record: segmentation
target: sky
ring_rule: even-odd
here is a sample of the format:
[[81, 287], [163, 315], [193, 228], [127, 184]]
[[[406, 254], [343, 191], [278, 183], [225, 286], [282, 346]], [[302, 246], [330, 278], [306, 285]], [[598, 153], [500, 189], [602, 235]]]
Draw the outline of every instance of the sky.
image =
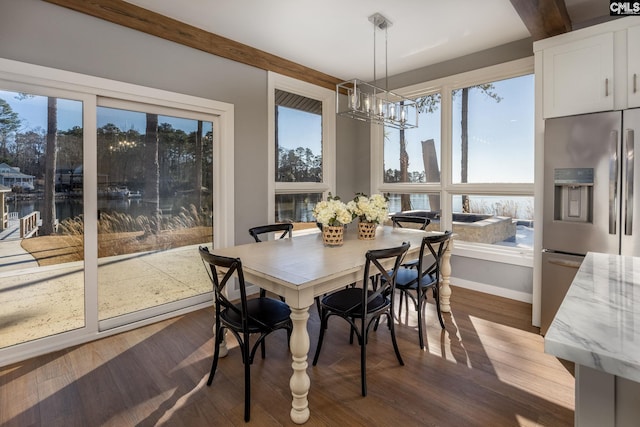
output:
[[[46, 114], [47, 108], [47, 97], [41, 96], [32, 96], [17, 100], [17, 92], [0, 91], [0, 98], [5, 100], [20, 117], [22, 121], [20, 131], [38, 128], [46, 130], [47, 124]], [[98, 107], [97, 127], [101, 127], [111, 122], [124, 131], [133, 129], [145, 134], [146, 121], [144, 113], [127, 111], [104, 107]], [[67, 130], [77, 126], [82, 127], [82, 101], [58, 98], [58, 129]], [[174, 129], [181, 129], [187, 133], [197, 131], [197, 120], [174, 117], [159, 116], [159, 123], [170, 123]]]
[[[496, 82], [493, 91], [502, 98], [499, 103], [475, 89], [469, 92], [469, 182], [533, 182], [534, 97], [533, 74]], [[279, 143], [283, 148], [293, 149], [303, 146], [312, 150], [314, 154], [321, 154], [321, 119], [319, 115], [283, 107], [279, 111]], [[421, 141], [434, 138], [437, 154], [440, 159], [440, 109], [432, 114], [422, 113], [419, 118], [419, 128], [405, 131], [410, 171], [423, 170]], [[46, 130], [46, 97], [38, 96], [18, 100], [14, 92], [0, 91], [0, 97], [9, 103], [14, 110], [19, 113], [23, 123], [22, 130], [39, 127]], [[98, 127], [111, 122], [123, 130], [134, 129], [144, 133], [145, 118], [143, 113], [125, 113], [121, 110], [99, 107]], [[59, 128], [64, 130], [81, 125], [81, 102], [59, 99], [58, 103], [59, 117]], [[454, 98], [453, 131], [453, 182], [460, 182], [460, 94]], [[385, 142], [385, 169], [399, 169], [399, 151], [397, 130], [388, 130], [389, 140]], [[195, 131], [197, 121], [189, 119], [161, 117], [160, 123], [170, 123], [175, 129], [182, 129], [188, 133]]]
[[[469, 159], [468, 182], [533, 182], [534, 162], [534, 86], [533, 74], [494, 83], [494, 92], [501, 97], [500, 103], [475, 89], [469, 92]], [[440, 129], [441, 112], [439, 108], [434, 114], [420, 113], [418, 128], [405, 131], [405, 137], [409, 159], [409, 171], [423, 171], [421, 140], [434, 139], [439, 160], [440, 158], [441, 133]], [[460, 144], [461, 138], [460, 93], [454, 98], [453, 129], [452, 135], [453, 147], [453, 182], [460, 182]], [[389, 140], [385, 142], [385, 169], [399, 169], [399, 158], [398, 131], [390, 130]]]
[[278, 144], [282, 147], [288, 149], [294, 149], [301, 147], [310, 148], [315, 155], [321, 154], [322, 142], [322, 123], [321, 116], [317, 114], [302, 111], [286, 107], [279, 107], [278, 112], [279, 123], [278, 130]]
[[[469, 100], [469, 158], [468, 181], [493, 183], [504, 182], [533, 182], [534, 164], [534, 82], [533, 75], [519, 77], [495, 82], [493, 91], [502, 99], [498, 102], [476, 89], [470, 91]], [[315, 155], [321, 152], [320, 121], [317, 115], [283, 107], [280, 111], [279, 142], [285, 148], [294, 149], [300, 146], [311, 148]], [[422, 113], [419, 118], [419, 128], [405, 131], [405, 136], [409, 158], [409, 171], [424, 171], [421, 141], [434, 139], [439, 160], [440, 158], [441, 133], [440, 128], [441, 112], [439, 108], [434, 114]], [[460, 93], [454, 98], [453, 131], [453, 167], [452, 171], [454, 182], [460, 182], [461, 141]], [[398, 130], [388, 129], [389, 138], [385, 143], [385, 169], [399, 169], [399, 155]]]

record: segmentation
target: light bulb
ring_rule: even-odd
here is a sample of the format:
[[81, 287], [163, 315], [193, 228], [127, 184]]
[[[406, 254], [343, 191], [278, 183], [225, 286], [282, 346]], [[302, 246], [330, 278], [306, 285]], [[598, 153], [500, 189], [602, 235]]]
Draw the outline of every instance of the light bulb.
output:
[[350, 105], [350, 108], [354, 110], [358, 110], [360, 107], [360, 96], [359, 92], [357, 88], [352, 89], [354, 90], [348, 90], [348, 97]]

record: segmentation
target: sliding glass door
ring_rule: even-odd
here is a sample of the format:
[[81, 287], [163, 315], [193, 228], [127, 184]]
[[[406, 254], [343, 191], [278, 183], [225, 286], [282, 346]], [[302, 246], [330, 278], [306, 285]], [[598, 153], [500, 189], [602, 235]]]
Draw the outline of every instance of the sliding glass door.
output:
[[233, 244], [234, 168], [233, 158], [234, 118], [233, 105], [214, 100], [0, 59], [0, 363], [4, 365], [212, 305], [212, 285], [198, 254], [198, 246], [221, 247]]
[[211, 116], [201, 117], [196, 114], [139, 104], [100, 100], [97, 110], [97, 190], [98, 216], [98, 316], [102, 330], [182, 307], [195, 299], [210, 298], [211, 284], [206, 278], [196, 250], [199, 244], [209, 244], [213, 238], [212, 215], [213, 210], [212, 171], [214, 136], [214, 120]]

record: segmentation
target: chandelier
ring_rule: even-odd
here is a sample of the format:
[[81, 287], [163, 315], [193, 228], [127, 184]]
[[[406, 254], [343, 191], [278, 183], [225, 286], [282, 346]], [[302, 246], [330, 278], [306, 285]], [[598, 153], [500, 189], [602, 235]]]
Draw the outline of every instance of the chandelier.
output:
[[346, 81], [336, 85], [337, 97], [337, 115], [367, 122], [374, 123], [397, 129], [406, 129], [418, 127], [418, 109], [415, 101], [403, 97], [387, 90], [388, 82], [387, 51], [387, 29], [393, 24], [378, 12], [367, 19], [373, 24], [374, 50], [374, 81], [376, 81], [376, 30], [384, 30], [385, 36], [385, 90], [373, 85], [357, 79]]

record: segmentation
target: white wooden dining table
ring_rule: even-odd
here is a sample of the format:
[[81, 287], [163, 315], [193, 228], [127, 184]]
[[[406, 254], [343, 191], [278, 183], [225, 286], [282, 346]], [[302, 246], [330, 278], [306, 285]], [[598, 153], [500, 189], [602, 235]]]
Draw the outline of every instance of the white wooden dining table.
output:
[[[320, 232], [285, 239], [246, 244], [213, 250], [216, 255], [241, 258], [245, 280], [271, 292], [284, 297], [290, 307], [293, 326], [290, 342], [293, 372], [290, 382], [292, 397], [291, 420], [299, 425], [308, 421], [310, 414], [307, 397], [310, 389], [310, 379], [307, 372], [310, 341], [307, 326], [310, 306], [314, 304], [315, 297], [341, 288], [362, 279], [365, 261], [365, 253], [369, 250], [399, 246], [404, 242], [410, 242], [410, 247], [405, 259], [417, 258], [422, 239], [426, 235], [441, 234], [441, 232], [379, 226], [374, 240], [359, 240], [356, 231], [348, 230], [345, 234], [343, 246], [324, 246]], [[450, 258], [452, 246], [452, 241], [443, 257], [440, 291], [441, 311], [450, 312]]]

